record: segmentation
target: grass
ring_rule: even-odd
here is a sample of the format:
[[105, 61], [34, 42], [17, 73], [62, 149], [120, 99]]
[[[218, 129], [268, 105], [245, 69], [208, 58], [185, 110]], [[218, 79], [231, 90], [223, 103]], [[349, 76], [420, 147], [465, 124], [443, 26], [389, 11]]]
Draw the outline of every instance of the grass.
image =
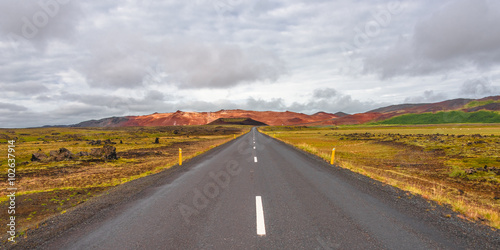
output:
[[436, 124], [459, 123], [500, 123], [500, 115], [498, 112], [490, 111], [465, 112], [461, 111], [447, 111], [445, 112], [430, 113], [414, 114], [406, 114], [387, 119], [379, 122], [373, 123], [377, 125], [394, 124], [402, 125], [413, 124]]
[[466, 108], [472, 108], [482, 106], [493, 103], [500, 103], [500, 100], [487, 100], [481, 101], [475, 100], [468, 103], [463, 107]]
[[448, 204], [456, 211], [463, 214], [464, 218], [479, 220], [495, 228], [500, 228], [500, 175], [496, 169], [500, 169], [500, 126], [472, 124], [454, 124], [452, 125], [435, 125], [399, 126], [373, 125], [330, 127], [266, 127], [260, 129], [265, 133], [305, 151], [319, 156], [329, 163], [332, 148], [336, 147], [336, 164], [385, 183], [422, 196], [442, 204]]
[[[240, 135], [250, 130], [246, 126], [169, 126], [164, 127], [91, 128], [45, 128], [23, 129], [0, 129], [0, 147], [7, 151], [7, 140], [15, 140], [16, 172], [16, 185], [18, 189], [16, 193], [16, 221], [18, 232], [35, 227], [44, 220], [53, 216], [63, 213], [97, 195], [104, 193], [108, 188], [165, 170], [178, 163], [178, 148], [182, 148], [184, 162], [210, 149], [233, 139], [233, 135]], [[50, 151], [65, 147], [74, 154], [82, 151], [89, 152], [93, 148], [100, 148], [104, 145], [92, 145], [88, 143], [99, 140], [110, 140], [116, 148], [118, 160], [108, 160], [92, 157], [81, 157], [71, 160], [58, 161], [50, 160], [39, 162], [31, 162], [31, 155], [40, 150], [48, 155]], [[0, 210], [7, 211], [7, 175], [3, 173], [0, 177]], [[0, 154], [0, 172], [7, 173], [6, 154]], [[0, 224], [7, 224], [7, 216], [2, 216], [0, 220]], [[7, 234], [2, 234], [0, 241], [5, 241]], [[153, 143], [159, 137], [159, 144]]]

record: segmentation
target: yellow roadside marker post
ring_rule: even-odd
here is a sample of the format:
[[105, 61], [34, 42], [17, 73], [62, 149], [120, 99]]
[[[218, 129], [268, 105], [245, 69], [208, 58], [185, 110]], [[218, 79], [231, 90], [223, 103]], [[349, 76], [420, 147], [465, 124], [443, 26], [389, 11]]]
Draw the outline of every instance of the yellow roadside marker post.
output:
[[233, 139], [237, 138], [236, 137], [235, 133], [234, 135], [233, 133], [234, 138]]
[[331, 160], [330, 164], [333, 165], [334, 164], [335, 152], [335, 148], [333, 148], [332, 151]]
[[183, 149], [179, 148], [179, 165], [182, 165], [182, 150]]

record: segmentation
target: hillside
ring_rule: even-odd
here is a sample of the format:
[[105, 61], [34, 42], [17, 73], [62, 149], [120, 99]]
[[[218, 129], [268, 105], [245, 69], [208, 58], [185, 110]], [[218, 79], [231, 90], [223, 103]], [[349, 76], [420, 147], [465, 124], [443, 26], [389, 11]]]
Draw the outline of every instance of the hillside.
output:
[[458, 123], [500, 123], [500, 114], [490, 111], [483, 111], [472, 112], [454, 111], [432, 113], [412, 114], [407, 114], [395, 117], [375, 123], [376, 124], [398, 125], [423, 124], [435, 124]]
[[[393, 105], [372, 110], [364, 113], [352, 114], [351, 115], [341, 112], [334, 113], [320, 112], [310, 115], [294, 112], [287, 111], [283, 112], [271, 111], [227, 110], [222, 110], [215, 112], [189, 112], [179, 111], [171, 113], [156, 113], [148, 115], [136, 116], [113, 117], [96, 120], [85, 121], [71, 126], [74, 127], [116, 127], [139, 126], [164, 126], [187, 125], [201, 125], [212, 124], [219, 119], [238, 118], [250, 119], [252, 122], [265, 124], [273, 126], [286, 125], [351, 125], [378, 122], [408, 114], [432, 114], [437, 112], [460, 111], [464, 113], [468, 113], [482, 111], [500, 111], [500, 96], [493, 96], [480, 99], [455, 99], [434, 103]], [[416, 118], [412, 116], [403, 116], [396, 121], [400, 122], [404, 119], [409, 119], [410, 124], [414, 119], [420, 120], [423, 116]], [[472, 117], [461, 115], [461, 117], [469, 117], [463, 122], [481, 122], [481, 120], [467, 120]], [[225, 124], [225, 120], [218, 120], [219, 123]], [[446, 123], [446, 121], [438, 121], [438, 123]], [[489, 118], [484, 121], [489, 122]], [[388, 122], [393, 122], [396, 120], [392, 120]]]
[[322, 112], [311, 115], [287, 111], [286, 112], [264, 111], [230, 110], [222, 110], [215, 112], [187, 112], [179, 111], [172, 113], [155, 113], [150, 115], [138, 116], [115, 117], [86, 121], [71, 126], [74, 127], [115, 127], [138, 126], [155, 126], [190, 125], [203, 125], [208, 124], [220, 118], [248, 118], [267, 125], [296, 125], [332, 119], [338, 117], [333, 114]]
[[254, 120], [250, 118], [220, 118], [216, 120], [209, 123], [208, 125], [243, 125], [262, 126], [266, 126], [267, 124], [257, 121]]
[[[466, 113], [484, 110], [489, 111], [500, 111], [500, 96], [493, 96], [480, 99], [463, 99], [461, 98], [434, 103], [414, 104], [407, 104], [393, 105], [372, 110], [365, 113], [351, 115], [328, 121], [323, 122], [323, 124], [340, 125], [347, 125], [362, 124], [370, 122], [378, 122], [401, 116], [398, 121], [402, 123], [404, 119], [412, 117], [414, 116], [403, 116], [409, 114], [420, 114], [441, 112], [450, 111], [461, 111]], [[481, 123], [481, 119], [467, 120], [468, 118], [472, 119], [470, 116], [462, 115], [461, 121], [468, 123], [477, 122]], [[450, 123], [444, 121], [436, 123]], [[490, 122], [490, 119], [486, 119], [485, 122]], [[406, 124], [412, 124], [409, 120]], [[416, 119], [419, 121], [421, 117]]]

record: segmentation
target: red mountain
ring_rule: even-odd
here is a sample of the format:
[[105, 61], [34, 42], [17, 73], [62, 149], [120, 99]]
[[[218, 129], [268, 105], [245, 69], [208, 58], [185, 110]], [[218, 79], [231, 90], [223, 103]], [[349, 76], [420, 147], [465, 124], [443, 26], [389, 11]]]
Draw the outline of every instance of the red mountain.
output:
[[492, 96], [476, 100], [472, 99], [455, 99], [436, 103], [392, 105], [362, 113], [350, 115], [340, 112], [334, 114], [323, 112], [318, 112], [312, 115], [288, 111], [284, 112], [268, 111], [228, 110], [222, 110], [215, 112], [187, 112], [179, 111], [172, 113], [156, 113], [149, 115], [137, 116], [115, 117], [87, 121], [71, 126], [76, 127], [112, 127], [135, 126], [160, 126], [183, 125], [205, 125], [222, 118], [248, 118], [265, 124], [274, 126], [279, 125], [336, 125], [359, 124], [384, 120], [392, 117], [410, 113], [420, 113], [459, 110], [466, 112], [472, 112], [480, 110], [485, 110], [500, 111], [500, 96]]
[[135, 126], [158, 126], [181, 125], [204, 125], [221, 118], [248, 118], [270, 125], [295, 125], [321, 121], [336, 118], [336, 116], [332, 114], [321, 112], [311, 115], [287, 111], [286, 112], [264, 111], [230, 110], [221, 110], [216, 112], [187, 112], [179, 111], [172, 113], [155, 113], [150, 115], [138, 116], [115, 117], [96, 120], [87, 121], [74, 125], [76, 127], [112, 127]]

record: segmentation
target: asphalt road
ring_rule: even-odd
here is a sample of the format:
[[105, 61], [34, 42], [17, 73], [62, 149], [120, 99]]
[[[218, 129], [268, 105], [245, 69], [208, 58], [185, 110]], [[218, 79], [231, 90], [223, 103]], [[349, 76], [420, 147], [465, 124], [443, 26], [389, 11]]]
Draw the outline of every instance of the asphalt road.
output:
[[462, 220], [453, 215], [448, 219], [449, 210], [417, 197], [351, 172], [328, 164], [253, 130], [247, 134], [183, 165], [184, 171], [165, 183], [148, 188], [128, 201], [116, 205], [97, 214], [85, 222], [73, 227], [57, 237], [38, 247], [45, 249], [496, 249], [500, 247], [499, 233], [486, 227]]

